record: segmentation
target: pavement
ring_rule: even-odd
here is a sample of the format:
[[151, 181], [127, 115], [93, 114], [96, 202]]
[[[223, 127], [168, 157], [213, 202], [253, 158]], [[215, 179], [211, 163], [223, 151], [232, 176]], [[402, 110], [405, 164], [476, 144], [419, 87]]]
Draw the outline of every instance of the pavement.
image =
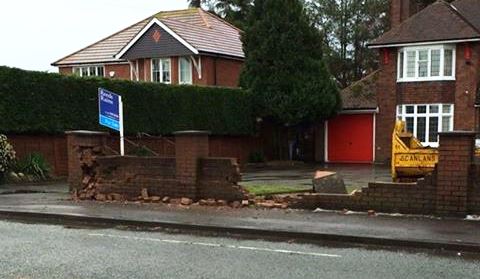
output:
[[365, 214], [345, 214], [338, 212], [290, 210], [273, 210], [249, 208], [238, 209], [194, 206], [184, 207], [175, 205], [155, 204], [76, 202], [70, 201], [66, 190], [58, 191], [62, 186], [58, 184], [53, 192], [45, 191], [11, 194], [0, 194], [0, 218], [43, 223], [55, 223], [62, 224], [77, 223], [93, 225], [130, 226], [144, 228], [160, 228], [188, 231], [196, 231], [226, 235], [233, 234], [264, 238], [296, 239], [305, 242], [328, 241], [377, 245], [440, 249], [460, 251], [480, 252], [480, 222], [457, 219], [444, 219], [426, 216], [411, 216], [389, 215], [369, 216]]
[[447, 251], [438, 253], [430, 250], [417, 250], [373, 249], [361, 247], [317, 245], [291, 242], [276, 242], [253, 239], [240, 239], [229, 237], [213, 237], [152, 231], [143, 231], [33, 224], [0, 221], [0, 278], [11, 279], [102, 278], [183, 278], [188, 279], [253, 278], [286, 278], [290, 279], [311, 278], [381, 279], [400, 278], [477, 278], [480, 271], [479, 256], [467, 253], [458, 254]]

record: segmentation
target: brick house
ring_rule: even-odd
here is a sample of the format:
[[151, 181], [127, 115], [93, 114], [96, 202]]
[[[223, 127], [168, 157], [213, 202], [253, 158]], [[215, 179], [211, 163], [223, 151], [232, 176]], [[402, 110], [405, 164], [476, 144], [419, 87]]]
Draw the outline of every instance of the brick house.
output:
[[[379, 70], [343, 91], [344, 109], [340, 116], [327, 122], [325, 130], [325, 160], [334, 162], [349, 161], [355, 162], [370, 161], [386, 162], [391, 156], [391, 135], [395, 120], [400, 119], [406, 121], [407, 127], [425, 146], [438, 147], [438, 132], [456, 130], [478, 131], [478, 88], [480, 77], [480, 0], [458, 0], [450, 3], [440, 0], [426, 7], [419, 6], [415, 0], [391, 0], [391, 30], [369, 44], [369, 47], [379, 51]], [[364, 154], [357, 154], [358, 147], [369, 151]]]
[[236, 87], [244, 59], [244, 55], [240, 38], [241, 31], [218, 17], [201, 9], [194, 8], [184, 10], [161, 12], [128, 27], [108, 37], [63, 58], [51, 64], [58, 67], [61, 74], [73, 74], [81, 76], [98, 76], [139, 81], [155, 82], [171, 84], [192, 84], [196, 85]]

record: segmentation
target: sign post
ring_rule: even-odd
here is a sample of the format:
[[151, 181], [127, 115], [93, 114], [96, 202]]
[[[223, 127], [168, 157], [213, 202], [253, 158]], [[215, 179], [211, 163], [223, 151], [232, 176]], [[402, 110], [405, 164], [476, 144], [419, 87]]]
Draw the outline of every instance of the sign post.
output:
[[123, 113], [123, 104], [121, 96], [109, 91], [99, 87], [98, 91], [99, 113], [99, 124], [107, 127], [117, 131], [120, 133], [120, 152], [121, 156], [124, 156], [124, 136]]

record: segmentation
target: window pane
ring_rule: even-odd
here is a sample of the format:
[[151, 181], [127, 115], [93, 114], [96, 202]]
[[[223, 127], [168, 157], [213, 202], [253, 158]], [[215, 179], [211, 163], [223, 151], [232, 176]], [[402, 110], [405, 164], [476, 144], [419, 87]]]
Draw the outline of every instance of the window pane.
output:
[[433, 117], [429, 118], [429, 140], [427, 141], [432, 142], [437, 142], [438, 140], [438, 117]]
[[407, 132], [413, 133], [414, 127], [414, 118], [412, 117], [407, 117], [405, 120], [406, 124], [406, 128]]
[[451, 105], [443, 105], [442, 112], [445, 113], [451, 113]]
[[432, 50], [431, 55], [431, 76], [439, 76], [440, 74], [440, 50], [436, 49], [438, 50]]
[[421, 105], [423, 106], [418, 106], [417, 109], [417, 113], [422, 113], [422, 114], [426, 113], [427, 108], [426, 105]]
[[453, 50], [447, 49], [445, 49], [444, 52], [444, 76], [453, 76]]
[[171, 75], [170, 70], [170, 60], [168, 59], [163, 59], [162, 62], [162, 82], [166, 83], [170, 83], [171, 79], [170, 80]]
[[428, 50], [423, 50], [419, 51], [418, 72], [419, 77], [427, 77], [428, 75]]
[[451, 116], [443, 116], [442, 119], [442, 131], [445, 132], [451, 131], [452, 128], [450, 124], [451, 118]]
[[437, 105], [430, 105], [430, 113], [438, 113], [439, 111], [439, 106]]
[[414, 112], [414, 106], [406, 106], [406, 113], [409, 114], [413, 114]]
[[426, 117], [418, 117], [417, 120], [417, 131], [416, 135], [418, 139], [422, 142], [425, 142], [426, 140]]
[[155, 82], [161, 82], [160, 75], [160, 68], [159, 59], [152, 59], [152, 81]]
[[89, 76], [97, 76], [96, 69], [98, 68], [94, 67], [89, 67]]
[[77, 67], [73, 69], [75, 70], [73, 71], [74, 75], [79, 76], [81, 75], [81, 69]]
[[408, 51], [407, 54], [407, 77], [415, 77], [415, 66], [416, 52], [414, 51]]
[[187, 84], [191, 84], [192, 82], [192, 69], [191, 65], [190, 60], [189, 60], [185, 58], [180, 58], [180, 83]]
[[81, 68], [81, 70], [82, 76], [87, 77], [88, 75], [88, 68], [86, 67], [85, 67]]
[[104, 69], [101, 65], [100, 67], [97, 67], [97, 75], [100, 77], [104, 77]]
[[403, 78], [404, 64], [404, 52], [400, 52], [399, 55], [399, 64], [398, 62], [399, 68], [399, 78]]

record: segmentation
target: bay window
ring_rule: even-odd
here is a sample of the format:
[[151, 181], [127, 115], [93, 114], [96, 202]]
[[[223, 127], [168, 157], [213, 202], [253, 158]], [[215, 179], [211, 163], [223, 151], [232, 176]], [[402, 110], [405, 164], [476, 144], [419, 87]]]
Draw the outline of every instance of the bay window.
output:
[[180, 57], [179, 60], [179, 83], [182, 84], [192, 84], [192, 65], [190, 59], [185, 57]]
[[401, 105], [397, 106], [397, 119], [405, 121], [407, 131], [410, 132], [425, 146], [438, 147], [438, 133], [441, 132], [453, 131], [453, 112], [454, 106], [451, 104], [413, 104], [411, 105]]
[[398, 56], [398, 62], [397, 77], [399, 82], [418, 81], [443, 80], [455, 80], [455, 46], [451, 45], [437, 45], [435, 46], [407, 47], [399, 49]]
[[104, 77], [104, 66], [94, 65], [92, 66], [87, 66], [73, 67], [73, 74], [82, 77]]
[[152, 64], [151, 71], [152, 79], [150, 79], [154, 82], [161, 83], [167, 83], [167, 84], [171, 83], [171, 60], [168, 58], [162, 58], [160, 59], [152, 59]]

